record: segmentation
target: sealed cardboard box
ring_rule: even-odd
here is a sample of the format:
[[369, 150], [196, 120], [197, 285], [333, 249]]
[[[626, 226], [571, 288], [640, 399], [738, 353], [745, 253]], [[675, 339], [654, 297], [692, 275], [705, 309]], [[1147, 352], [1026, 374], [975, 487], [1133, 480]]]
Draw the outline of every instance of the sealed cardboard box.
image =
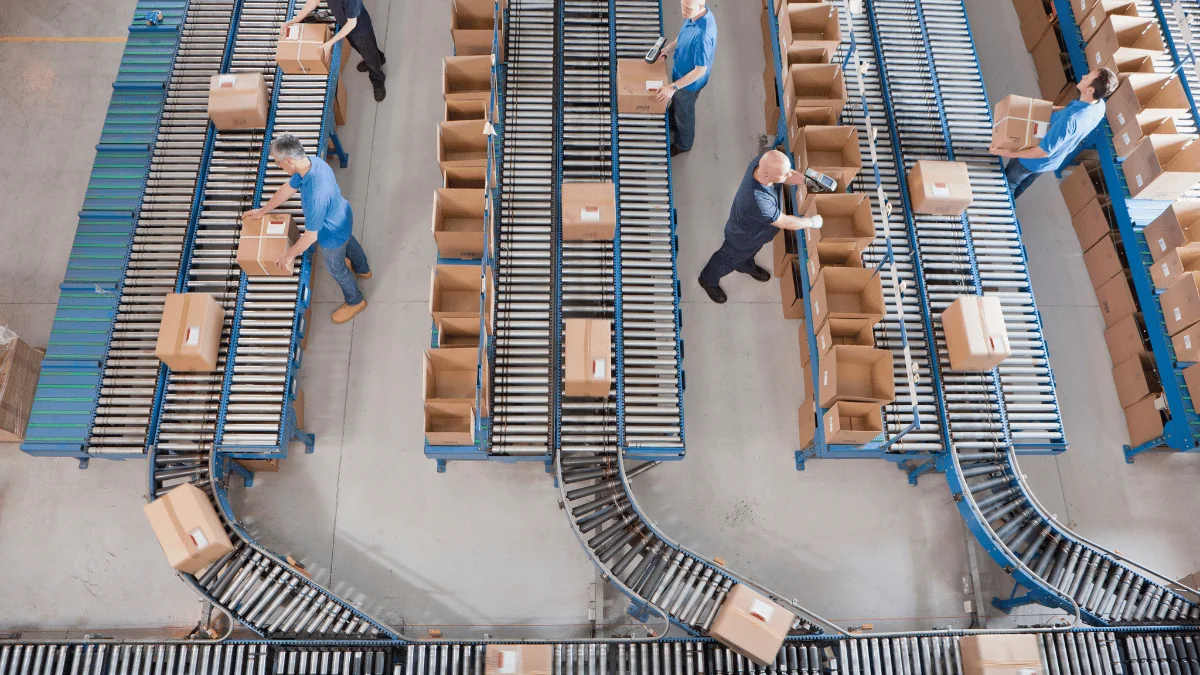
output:
[[443, 187], [455, 189], [473, 189], [482, 190], [486, 188], [486, 166], [451, 166], [442, 170], [443, 176]]
[[485, 213], [485, 191], [481, 189], [468, 189], [440, 188], [435, 193], [432, 216], [432, 232], [436, 242], [439, 256], [444, 258], [477, 259], [482, 256], [483, 248]]
[[825, 409], [839, 401], [854, 401], [884, 404], [892, 402], [895, 397], [895, 386], [893, 366], [893, 356], [890, 350], [862, 346], [836, 345], [819, 358], [818, 404]]
[[1027, 51], [1031, 51], [1050, 27], [1050, 17], [1041, 0], [1013, 0], [1012, 3], [1017, 14], [1021, 33]]
[[788, 116], [789, 129], [813, 125], [835, 125], [848, 99], [844, 76], [840, 64], [796, 64], [790, 66], [785, 81], [784, 103]]
[[1103, 237], [1084, 253], [1084, 262], [1094, 288], [1098, 288], [1114, 276], [1120, 273], [1127, 267], [1119, 234], [1114, 232]]
[[195, 575], [234, 549], [219, 517], [206, 493], [190, 483], [184, 483], [144, 506], [144, 510], [169, 564], [175, 569], [185, 573]]
[[1175, 357], [1178, 362], [1200, 362], [1200, 324], [1195, 324], [1172, 337], [1172, 343], [1175, 353]]
[[825, 174], [837, 181], [838, 191], [844, 191], [858, 174], [862, 167], [862, 159], [856, 126], [835, 126], [809, 125], [799, 130], [794, 136], [792, 148], [801, 171], [810, 168]]
[[1048, 30], [1034, 47], [1031, 52], [1042, 98], [1048, 100], [1055, 100], [1069, 83], [1066, 73], [1067, 67], [1066, 56], [1059, 40], [1058, 32], [1054, 30]]
[[1032, 634], [983, 634], [963, 636], [960, 640], [962, 667], [964, 675], [1042, 675], [1043, 668], [1039, 650], [1037, 637]]
[[564, 181], [561, 186], [562, 241], [613, 241], [617, 218], [617, 209], [615, 187], [613, 182], [574, 182]]
[[[811, 445], [815, 437], [816, 420], [815, 419], [815, 400], [810, 394], [801, 405], [798, 409], [799, 448], [803, 449]], [[806, 390], [811, 388], [811, 383], [806, 382], [805, 385]]]
[[438, 158], [440, 167], [443, 171], [452, 168], [475, 167], [486, 168], [488, 156], [487, 141], [487, 122], [483, 120], [465, 120], [461, 121], [443, 121], [438, 124]]
[[805, 315], [804, 308], [802, 282], [800, 276], [799, 261], [793, 260], [785, 267], [784, 274], [779, 277], [781, 296], [781, 305], [784, 319], [803, 319]]
[[803, 48], [818, 48], [832, 52], [839, 48], [842, 38], [838, 10], [832, 3], [783, 3], [779, 9], [778, 22], [781, 53], [788, 53], [793, 45]]
[[216, 368], [225, 312], [213, 297], [205, 293], [167, 293], [164, 300], [164, 306], [155, 349], [155, 356], [173, 370], [181, 372], [213, 372]]
[[1103, 0], [1100, 2], [1096, 2], [1090, 10], [1085, 13], [1077, 12], [1077, 20], [1084, 42], [1089, 41], [1093, 38], [1110, 14], [1117, 14], [1130, 17], [1138, 17], [1136, 3], [1129, 0]]
[[1160, 393], [1162, 389], [1158, 376], [1153, 354], [1146, 352], [1141, 352], [1131, 358], [1115, 366], [1112, 371], [1113, 378], [1120, 403], [1123, 407], [1132, 405], [1141, 399], [1153, 393]]
[[267, 122], [270, 100], [264, 78], [261, 72], [220, 74], [211, 76], [207, 108], [209, 117], [217, 130], [244, 130], [265, 128]]
[[236, 458], [232, 461], [254, 473], [271, 472], [278, 472], [280, 467], [280, 459], [256, 459]]
[[554, 671], [553, 646], [546, 644], [500, 644], [498, 645], [487, 645], [485, 652], [485, 664], [484, 675], [551, 675]]
[[[0, 344], [0, 442], [20, 442], [24, 440], [40, 375], [43, 353], [24, 342], [9, 331], [7, 335], [12, 336], [8, 344]], [[8, 322], [0, 316], [0, 328]]]
[[966, 164], [961, 162], [918, 160], [909, 171], [907, 179], [914, 213], [957, 216], [962, 215], [974, 200]]
[[773, 662], [795, 618], [794, 614], [741, 583], [731, 588], [715, 617], [708, 634], [739, 654], [762, 667]]
[[1162, 436], [1164, 429], [1163, 407], [1165, 407], [1162, 397], [1158, 395], [1150, 395], [1124, 409], [1131, 446], [1138, 446], [1148, 443]]
[[963, 295], [954, 300], [941, 315], [952, 370], [977, 372], [992, 370], [1012, 354], [999, 297], [993, 296]]
[[821, 269], [826, 266], [860, 268], [864, 267], [861, 256], [861, 251], [827, 246], [823, 248], [819, 246], [809, 252], [808, 259], [808, 273], [810, 285], [815, 284]]
[[830, 267], [822, 268], [811, 290], [810, 302], [814, 327], [818, 329], [823, 326], [826, 320], [835, 318], [856, 321], [861, 325], [872, 326], [883, 319], [885, 311], [880, 275], [873, 269]]
[[668, 104], [657, 101], [658, 91], [671, 82], [665, 60], [660, 60], [648, 65], [643, 58], [618, 59], [618, 113], [664, 114]]
[[1175, 248], [1200, 244], [1200, 200], [1177, 200], [1146, 226], [1143, 231], [1152, 259], [1156, 262], [1162, 259], [1169, 252]]
[[1163, 311], [1167, 331], [1169, 335], [1175, 335], [1184, 329], [1200, 320], [1200, 273], [1184, 273], [1178, 277], [1170, 287], [1158, 297]]
[[845, 194], [815, 194], [810, 196], [803, 217], [821, 216], [823, 222], [821, 228], [808, 229], [804, 231], [810, 254], [819, 249], [848, 251], [861, 251], [873, 244], [876, 234], [875, 224], [869, 196], [864, 193]]
[[491, 77], [492, 57], [488, 55], [473, 55], [469, 56], [449, 56], [443, 58], [443, 96], [446, 101], [457, 101], [472, 100], [489, 101], [491, 93]]
[[435, 323], [445, 318], [473, 318], [478, 320], [480, 313], [480, 296], [484, 289], [484, 282], [481, 265], [469, 264], [449, 264], [445, 265], [435, 265], [431, 273], [430, 313]]
[[563, 392], [565, 396], [604, 398], [609, 395], [612, 383], [611, 342], [612, 321], [599, 319], [564, 319], [564, 361]]
[[1072, 224], [1080, 244], [1081, 250], [1086, 251], [1090, 249], [1103, 239], [1109, 236], [1112, 231], [1109, 215], [1110, 207], [1101, 204], [1100, 198], [1094, 197], [1086, 206], [1072, 217]]
[[[1200, 364], [1196, 364], [1185, 369], [1183, 372], [1186, 387], [1189, 395], [1193, 401], [1194, 406], [1200, 399]], [[1197, 587], [1189, 584], [1191, 588]]]
[[435, 402], [424, 404], [424, 432], [426, 441], [431, 445], [440, 446], [469, 446], [475, 444], [474, 423], [474, 409], [472, 404], [464, 403]]
[[1175, 200], [1181, 197], [1200, 181], [1200, 145], [1195, 134], [1153, 134], [1139, 141], [1121, 165], [1132, 197], [1138, 199], [1165, 200]]
[[1150, 266], [1151, 277], [1156, 288], [1160, 290], [1165, 290], [1182, 274], [1188, 272], [1200, 272], [1200, 246], [1186, 246], [1171, 250], [1162, 258]]
[[872, 442], [883, 433], [882, 411], [879, 404], [847, 401], [839, 401], [831, 406], [824, 415], [825, 427], [825, 443], [833, 444], [863, 445]]
[[1126, 271], [1115, 276], [1100, 287], [1096, 289], [1097, 300], [1104, 319], [1106, 328], [1111, 327], [1121, 320], [1137, 311], [1137, 306], [1132, 293], [1130, 272]]
[[1146, 350], [1146, 334], [1142, 314], [1132, 314], [1122, 319], [1111, 327], [1105, 330], [1105, 338], [1113, 365], [1122, 363]]
[[773, 271], [776, 277], [782, 276], [787, 266], [794, 260], [798, 259], [798, 248], [797, 235], [795, 231], [781, 229], [773, 240]]
[[1157, 19], [1114, 14], [1109, 16], [1097, 30], [1085, 47], [1085, 52], [1089, 65], [1093, 70], [1104, 65], [1106, 61], [1112, 60], [1117, 66], [1117, 72], [1127, 72], [1123, 65], [1134, 62], [1142, 57], [1156, 57], [1164, 52], [1165, 47]]
[[431, 348], [425, 350], [423, 365], [423, 402], [428, 403], [456, 403], [472, 405], [476, 402], [479, 378], [479, 350], [476, 346], [462, 348]]
[[275, 261], [299, 238], [299, 228], [289, 213], [271, 213], [258, 218], [243, 218], [239, 239], [236, 260], [240, 268], [249, 276], [290, 276], [292, 272], [291, 265], [287, 268], [280, 267]]
[[1074, 165], [1069, 173], [1065, 174], [1060, 183], [1060, 190], [1072, 216], [1076, 214], [1098, 196], [1098, 192], [1102, 192], [1104, 184], [1099, 165], [1091, 160]]
[[279, 68], [284, 74], [305, 75], [329, 74], [329, 62], [321, 47], [330, 37], [330, 25], [323, 23], [298, 23], [286, 26], [277, 42], [275, 60]]
[[336, 89], [334, 105], [334, 113], [335, 125], [340, 126], [346, 124], [348, 109], [348, 93], [343, 80], [339, 77]]
[[992, 146], [1008, 150], [1022, 150], [1039, 145], [1048, 130], [1054, 105], [1049, 101], [1010, 94], [996, 103], [993, 118]]

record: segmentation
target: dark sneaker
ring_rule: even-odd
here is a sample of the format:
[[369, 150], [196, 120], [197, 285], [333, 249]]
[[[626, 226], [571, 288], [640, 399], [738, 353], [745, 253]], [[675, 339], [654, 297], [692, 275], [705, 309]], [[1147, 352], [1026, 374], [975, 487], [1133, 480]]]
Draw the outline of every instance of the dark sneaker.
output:
[[771, 278], [771, 273], [756, 264], [754, 264], [752, 271], [748, 273], [752, 278], [760, 282], [768, 282]]
[[702, 279], [698, 279], [699, 284], [706, 292], [712, 301], [719, 304], [723, 304], [727, 301], [727, 297], [724, 291], [720, 287], [719, 285], [714, 286], [710, 286], [704, 283]]
[[374, 97], [377, 102], [383, 101], [386, 95], [386, 90], [383, 84], [378, 84], [373, 87]]
[[[368, 72], [368, 67], [364, 60], [358, 64], [357, 69], [360, 72]], [[381, 66], [386, 64], [386, 58], [381, 52]]]

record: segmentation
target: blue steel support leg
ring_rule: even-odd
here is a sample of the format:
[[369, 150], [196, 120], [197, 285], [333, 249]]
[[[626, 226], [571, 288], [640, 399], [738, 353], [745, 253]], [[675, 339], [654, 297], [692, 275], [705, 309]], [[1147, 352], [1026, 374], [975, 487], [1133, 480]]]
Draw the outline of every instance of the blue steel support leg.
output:
[[1010, 614], [1012, 609], [1031, 604], [1035, 604], [1038, 602], [1033, 596], [1032, 592], [1027, 592], [1019, 597], [1016, 592], [1022, 587], [1016, 583], [1009, 598], [1005, 599], [998, 597], [992, 598], [992, 605], [1006, 614]]
[[330, 141], [333, 147], [333, 150], [338, 159], [340, 168], [347, 168], [349, 161], [349, 155], [344, 149], [336, 131], [332, 131], [330, 134]]
[[628, 606], [627, 611], [628, 614], [639, 621], [644, 623], [649, 621], [650, 615], [649, 607], [645, 603], [634, 601]]
[[937, 462], [933, 459], [929, 459], [914, 466], [910, 467], [903, 464], [900, 465], [901, 470], [906, 472], [910, 485], [915, 486], [918, 484], [918, 480], [920, 476], [935, 470], [937, 466]]

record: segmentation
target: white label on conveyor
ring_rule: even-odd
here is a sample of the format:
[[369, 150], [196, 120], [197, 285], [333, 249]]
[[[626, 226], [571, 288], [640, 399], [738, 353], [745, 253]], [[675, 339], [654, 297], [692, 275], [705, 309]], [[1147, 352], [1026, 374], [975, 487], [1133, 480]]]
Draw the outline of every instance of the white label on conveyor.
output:
[[185, 333], [185, 344], [194, 346], [199, 344], [200, 338], [200, 326], [187, 326]]
[[1182, 319], [1181, 315], [1181, 311], [1179, 307], [1175, 307], [1173, 310], [1173, 316], [1176, 321], [1181, 321]]
[[749, 614], [753, 617], [767, 624], [774, 614], [774, 609], [770, 603], [755, 599], [753, 600], [749, 609]]
[[514, 650], [503, 650], [499, 652], [498, 667], [497, 671], [501, 673], [515, 673], [517, 666], [517, 652]]
[[580, 218], [581, 222], [600, 222], [600, 209], [597, 207], [584, 207], [580, 209]]
[[645, 80], [645, 87], [647, 91], [657, 91], [663, 88], [663, 81], [659, 80]]
[[194, 528], [188, 532], [189, 536], [197, 548], [202, 550], [209, 546], [209, 542], [200, 528]]

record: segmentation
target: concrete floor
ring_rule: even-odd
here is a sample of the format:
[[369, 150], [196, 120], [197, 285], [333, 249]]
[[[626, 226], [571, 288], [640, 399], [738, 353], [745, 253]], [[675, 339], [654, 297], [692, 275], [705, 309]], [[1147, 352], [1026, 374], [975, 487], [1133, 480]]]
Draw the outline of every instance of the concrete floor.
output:
[[[428, 342], [427, 278], [435, 254], [427, 223], [429, 198], [438, 183], [433, 131], [440, 116], [440, 58], [450, 52], [446, 4], [370, 0], [380, 43], [389, 53], [389, 98], [376, 105], [364, 76], [350, 70], [350, 122], [340, 132], [353, 161], [339, 176], [377, 276], [365, 285], [371, 308], [348, 326], [324, 321], [340, 298], [323, 270], [317, 282], [316, 326], [303, 369], [308, 425], [318, 438], [316, 454], [291, 457], [278, 474], [261, 474], [255, 487], [234, 493], [246, 525], [265, 545], [303, 560], [320, 579], [416, 634], [436, 625], [451, 635], [582, 635], [587, 630], [596, 574], [556, 505], [556, 493], [541, 465], [455, 464], [442, 476], [420, 451], [419, 352]], [[970, 554], [978, 556], [984, 600], [1010, 589], [1006, 576], [974, 546], [937, 474], [911, 488], [889, 463], [864, 461], [812, 462], [804, 473], [794, 471], [795, 413], [801, 394], [794, 323], [780, 318], [777, 285], [730, 278], [728, 305], [712, 305], [693, 281], [719, 239], [729, 198], [762, 134], [758, 15], [738, 0], [710, 0], [721, 26], [721, 52], [700, 107], [697, 149], [675, 162], [687, 358], [688, 457], [635, 479], [644, 508], [669, 535], [845, 626], [872, 622], [879, 630], [968, 624]], [[1035, 286], [1045, 323], [1071, 450], [1058, 458], [1026, 458], [1021, 463], [1041, 501], [1079, 532], [1168, 575], [1183, 576], [1200, 563], [1200, 504], [1190, 497], [1200, 472], [1195, 456], [1151, 455], [1125, 466], [1120, 449], [1126, 434], [1110, 376], [1101, 320], [1055, 181], [1043, 178], [1019, 205]], [[147, 471], [143, 461], [99, 462], [80, 472], [73, 461], [34, 459], [0, 444], [0, 630], [179, 627], [195, 622], [201, 604], [166, 566], [141, 512]], [[0, 312], [29, 343], [45, 345], [96, 141], [123, 44], [104, 42], [43, 43], [11, 40], [0, 44], [0, 242]], [[991, 97], [1037, 90], [1031, 61], [1022, 48], [1010, 3], [966, 0]], [[0, 14], [0, 36], [121, 37], [134, 0], [89, 3], [49, 0]], [[610, 589], [604, 618], [626, 621]], [[668, 32], [679, 25], [670, 2]]]

